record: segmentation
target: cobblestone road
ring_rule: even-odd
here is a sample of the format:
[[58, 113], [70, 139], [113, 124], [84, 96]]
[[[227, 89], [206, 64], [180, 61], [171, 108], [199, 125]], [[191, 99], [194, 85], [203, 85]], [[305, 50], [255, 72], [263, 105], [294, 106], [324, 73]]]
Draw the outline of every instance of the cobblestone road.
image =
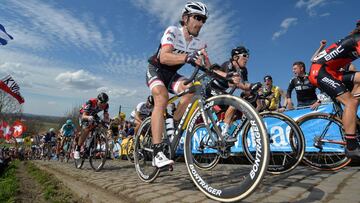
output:
[[[33, 161], [40, 167], [54, 174], [60, 174], [78, 182], [77, 185], [85, 185], [90, 186], [94, 189], [87, 194], [87, 199], [93, 199], [91, 194], [95, 191], [104, 191], [110, 197], [107, 200], [103, 199], [104, 202], [114, 201], [119, 202], [149, 202], [153, 203], [164, 202], [214, 202], [201, 193], [192, 182], [188, 174], [184, 163], [176, 163], [173, 172], [162, 172], [155, 182], [150, 184], [141, 182], [138, 178], [133, 165], [126, 161], [122, 160], [117, 160], [113, 161], [107, 161], [104, 169], [100, 172], [94, 172], [86, 161], [83, 169], [75, 169], [73, 162], [65, 163], [54, 161]], [[304, 166], [299, 166], [290, 173], [282, 175], [267, 175], [258, 189], [250, 196], [242, 202], [349, 202], [360, 202], [360, 167], [348, 167], [336, 172], [320, 172]]]

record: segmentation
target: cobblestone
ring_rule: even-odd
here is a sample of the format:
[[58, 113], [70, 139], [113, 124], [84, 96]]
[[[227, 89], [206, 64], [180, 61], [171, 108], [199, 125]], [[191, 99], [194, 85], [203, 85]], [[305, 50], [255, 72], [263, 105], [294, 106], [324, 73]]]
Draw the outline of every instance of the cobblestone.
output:
[[[173, 203], [178, 202], [186, 202], [209, 203], [216, 202], [208, 198], [200, 191], [194, 185], [189, 176], [184, 163], [176, 163], [175, 167], [173, 172], [162, 172], [158, 178], [152, 183], [144, 183], [138, 178], [133, 165], [126, 161], [108, 160], [105, 165], [104, 169], [100, 172], [94, 172], [88, 164], [84, 164], [83, 169], [75, 169], [74, 163], [62, 163], [54, 161], [47, 162], [41, 161], [34, 161], [34, 163], [48, 169], [53, 173], [61, 173], [80, 181], [84, 184], [93, 186], [108, 191], [110, 195], [119, 196], [118, 198], [125, 197], [128, 202], [143, 202], [158, 203], [169, 202]], [[348, 167], [336, 172], [323, 172], [315, 170], [305, 166], [299, 166], [290, 173], [276, 176], [272, 175], [266, 175], [262, 183], [255, 192], [243, 201], [247, 202], [360, 202], [360, 171], [360, 167]], [[224, 169], [224, 176], [228, 174]]]

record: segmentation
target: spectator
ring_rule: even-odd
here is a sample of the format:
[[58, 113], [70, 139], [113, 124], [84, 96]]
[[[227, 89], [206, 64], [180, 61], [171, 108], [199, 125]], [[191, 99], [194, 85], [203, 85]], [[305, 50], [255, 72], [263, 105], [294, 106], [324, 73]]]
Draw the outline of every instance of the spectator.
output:
[[267, 98], [266, 99], [266, 100], [261, 101], [262, 108], [266, 108], [262, 110], [268, 110], [273, 111], [277, 110], [280, 104], [280, 102], [281, 92], [279, 87], [273, 85], [273, 80], [271, 76], [270, 75], [266, 75], [264, 78], [264, 84], [260, 90], [260, 94]]
[[289, 109], [293, 109], [293, 104], [291, 99], [291, 95], [294, 88], [295, 89], [297, 97], [297, 107], [299, 107], [310, 106], [313, 110], [317, 108], [321, 103], [321, 101], [317, 99], [316, 92], [315, 94], [316, 88], [316, 87], [311, 84], [305, 71], [305, 65], [302, 61], [298, 61], [293, 63], [293, 72], [295, 76], [290, 80], [290, 83], [287, 90], [286, 99], [286, 108]]

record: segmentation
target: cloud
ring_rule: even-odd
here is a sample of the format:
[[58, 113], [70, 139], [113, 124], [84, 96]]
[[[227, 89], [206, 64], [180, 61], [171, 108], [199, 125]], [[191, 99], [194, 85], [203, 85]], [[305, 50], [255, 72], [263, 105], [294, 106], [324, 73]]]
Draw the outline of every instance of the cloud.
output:
[[322, 17], [330, 16], [330, 13], [324, 13], [318, 16]]
[[[233, 13], [229, 12], [225, 9], [222, 10], [220, 6], [215, 4], [214, 2], [206, 2], [207, 7], [209, 8], [210, 14], [209, 18], [206, 23], [201, 30], [200, 37], [206, 41], [208, 45], [208, 51], [210, 55], [211, 60], [214, 61], [223, 60], [228, 58], [228, 48], [229, 46], [233, 47], [236, 46], [232, 41], [235, 35], [234, 28], [238, 27], [232, 19]], [[144, 10], [149, 14], [155, 16], [160, 23], [164, 26], [176, 25], [180, 19], [182, 9], [186, 1], [178, 0], [167, 1], [159, 0], [135, 0], [137, 1], [132, 1], [134, 5]]]
[[280, 25], [280, 30], [274, 33], [272, 39], [275, 40], [281, 36], [287, 33], [288, 29], [292, 26], [296, 25], [298, 20], [296, 19], [298, 18], [287, 18], [283, 20]]
[[[27, 25], [22, 28], [18, 26], [14, 26], [14, 38], [18, 38], [22, 39], [24, 43], [31, 43], [40, 46], [44, 46], [41, 39], [52, 41], [59, 41], [62, 43], [55, 43], [60, 44], [74, 45], [81, 48], [85, 48], [95, 50], [100, 50], [104, 52], [109, 49], [109, 47], [113, 41], [112, 34], [107, 31], [103, 33], [102, 30], [89, 20], [84, 21], [77, 18], [74, 14], [67, 10], [63, 9], [35, 0], [30, 0], [28, 1], [11, 1], [4, 4], [5, 8], [17, 13], [20, 16], [25, 17], [20, 20], [16, 19], [10, 21], [13, 25], [21, 21], [21, 25]], [[30, 39], [26, 40], [25, 33], [30, 33]], [[32, 43], [31, 39], [35, 39]]]
[[57, 76], [56, 76], [55, 80], [59, 83], [65, 88], [71, 89], [73, 88], [83, 90], [97, 89], [100, 85], [98, 81], [102, 78], [97, 77], [82, 69], [77, 71], [73, 72], [68, 71], [63, 73], [61, 73]]
[[327, 3], [326, 0], [307, 0], [309, 1], [303, 0], [299, 0], [295, 5], [296, 8], [306, 8], [306, 10], [310, 16], [314, 16], [317, 15], [316, 8], [325, 5]]
[[105, 86], [98, 88], [96, 91], [100, 93], [101, 92], [106, 92], [109, 96], [111, 98], [119, 98], [123, 96], [132, 96], [136, 94], [137, 92], [136, 90], [132, 90], [121, 88], [116, 88], [106, 87]]

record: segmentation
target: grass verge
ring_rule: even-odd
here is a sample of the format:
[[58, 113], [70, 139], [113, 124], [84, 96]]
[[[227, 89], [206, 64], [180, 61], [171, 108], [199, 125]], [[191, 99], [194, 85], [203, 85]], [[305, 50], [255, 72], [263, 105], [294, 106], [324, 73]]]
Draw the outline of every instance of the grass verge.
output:
[[0, 176], [0, 202], [5, 202], [9, 203], [11, 202], [15, 202], [15, 200], [14, 198], [16, 193], [18, 192], [19, 184], [15, 174], [16, 174], [16, 170], [20, 161], [16, 160], [14, 162], [13, 160], [10, 164]]
[[71, 193], [66, 187], [62, 185], [62, 183], [55, 178], [54, 178], [49, 174], [46, 172], [39, 169], [32, 163], [28, 162], [26, 165], [27, 170], [32, 177], [43, 187], [44, 199], [50, 202], [75, 202]]

